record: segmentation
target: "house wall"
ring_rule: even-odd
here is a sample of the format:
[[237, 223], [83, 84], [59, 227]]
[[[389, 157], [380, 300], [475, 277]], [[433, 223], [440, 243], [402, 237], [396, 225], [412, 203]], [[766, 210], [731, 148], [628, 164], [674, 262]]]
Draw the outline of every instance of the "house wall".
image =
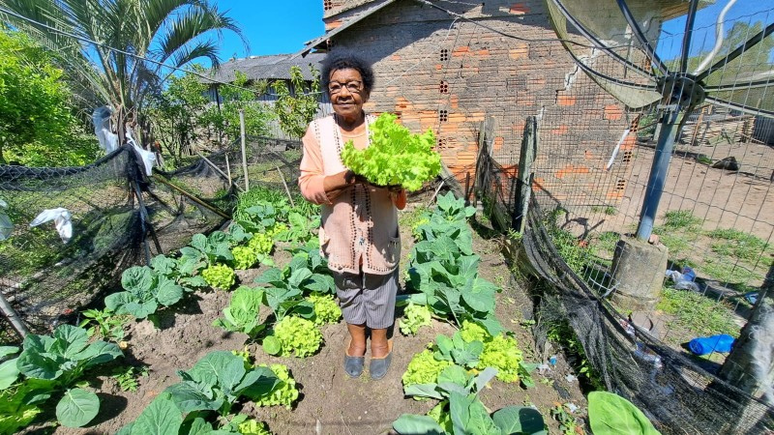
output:
[[[590, 203], [615, 201], [623, 195], [628, 161], [623, 161], [602, 181], [599, 176], [611, 152], [628, 123], [623, 108], [594, 85], [581, 73], [556, 39], [543, 1], [490, 1], [472, 6], [463, 2], [435, 2], [445, 8], [466, 18], [456, 19], [448, 13], [417, 1], [401, 0], [388, 5], [334, 36], [331, 42], [331, 50], [350, 49], [372, 61], [377, 81], [365, 110], [377, 113], [388, 111], [398, 114], [403, 124], [416, 133], [431, 128], [437, 133], [439, 151], [449, 169], [463, 181], [466, 172], [472, 172], [479, 149], [479, 131], [484, 117], [493, 117], [494, 127], [489, 143], [496, 160], [516, 174], [523, 127], [527, 116], [542, 115], [536, 181], [560, 200], [572, 195], [587, 195]], [[326, 23], [337, 26], [376, 3], [359, 1], [349, 2], [332, 0], [333, 7], [325, 12]], [[632, 137], [625, 142], [622, 152], [631, 151], [634, 142]]]

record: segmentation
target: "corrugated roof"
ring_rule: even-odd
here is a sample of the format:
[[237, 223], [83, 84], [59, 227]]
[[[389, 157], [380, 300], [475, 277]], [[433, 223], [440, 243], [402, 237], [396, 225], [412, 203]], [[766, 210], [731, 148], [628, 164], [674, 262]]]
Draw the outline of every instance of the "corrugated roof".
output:
[[368, 7], [356, 12], [339, 26], [329, 31], [320, 37], [306, 43], [306, 48], [305, 48], [293, 56], [309, 56], [307, 53], [316, 48], [323, 46], [327, 40], [344, 30], [360, 21], [386, 6], [397, 0], [382, 0], [374, 3]]
[[248, 78], [255, 80], [262, 79], [290, 79], [290, 70], [291, 66], [300, 66], [305, 80], [311, 80], [313, 79], [309, 66], [310, 62], [319, 72], [321, 63], [325, 56], [325, 53], [311, 53], [303, 58], [291, 54], [287, 54], [263, 56], [252, 56], [248, 58], [237, 59], [223, 63], [218, 70], [212, 71], [210, 84], [216, 81], [225, 82], [233, 82], [235, 78], [235, 72], [237, 70], [246, 74]]

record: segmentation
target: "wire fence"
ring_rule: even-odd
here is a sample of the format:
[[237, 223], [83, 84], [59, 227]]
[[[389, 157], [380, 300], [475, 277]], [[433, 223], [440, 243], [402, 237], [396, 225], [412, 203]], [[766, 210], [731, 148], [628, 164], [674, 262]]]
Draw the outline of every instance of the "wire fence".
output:
[[[155, 171], [151, 177], [145, 176], [131, 147], [126, 146], [88, 166], [76, 168], [29, 168], [17, 166], [0, 166], [0, 197], [9, 206], [3, 209], [15, 226], [9, 238], [0, 242], [0, 291], [26, 328], [35, 333], [47, 333], [61, 322], [71, 321], [78, 311], [98, 303], [108, 294], [119, 289], [121, 273], [130, 266], [146, 263], [152, 255], [173, 252], [188, 243], [193, 234], [209, 232], [219, 227], [230, 217], [237, 191], [244, 190], [246, 176], [251, 187], [262, 186], [295, 192], [301, 154], [299, 141], [258, 137], [247, 139], [245, 158], [246, 175], [243, 170], [241, 147], [238, 142], [173, 172]], [[66, 212], [72, 237], [63, 239], [52, 221], [33, 227], [29, 224], [47, 210], [59, 216]], [[4, 313], [0, 322], [0, 344], [19, 343], [20, 337], [9, 322], [9, 313]]]
[[[772, 124], [767, 118], [706, 104], [685, 115], [686, 121], [676, 140], [664, 188], [653, 233], [668, 252], [668, 260], [650, 273], [659, 280], [659, 297], [648, 309], [633, 310], [620, 302], [615, 257], [619, 242], [636, 233], [653, 160], [658, 129], [656, 111], [628, 111], [599, 99], [600, 88], [588, 78], [578, 77], [561, 99], [542, 99], [541, 110], [528, 113], [516, 108], [513, 113], [529, 126], [528, 115], [536, 118], [536, 154], [531, 169], [517, 165], [526, 146], [515, 138], [496, 145], [494, 139], [504, 134], [483, 122], [476, 171], [476, 191], [493, 223], [506, 231], [522, 219], [529, 221], [523, 240], [530, 262], [551, 289], [537, 293], [540, 303], [536, 335], [545, 337], [546, 331], [566, 321], [577, 337], [593, 370], [604, 387], [628, 398], [649, 415], [664, 433], [761, 433], [774, 428], [771, 417], [771, 382], [760, 382], [760, 374], [747, 367], [723, 367], [728, 354], [713, 350], [699, 357], [689, 350], [690, 340], [724, 333], [737, 338], [752, 316], [754, 306], [770, 287], [774, 222], [772, 190], [774, 151], [769, 144]], [[723, 370], [746, 371], [733, 386], [716, 376]], [[768, 348], [760, 350], [759, 363], [764, 364]], [[742, 392], [741, 385], [757, 385]]]

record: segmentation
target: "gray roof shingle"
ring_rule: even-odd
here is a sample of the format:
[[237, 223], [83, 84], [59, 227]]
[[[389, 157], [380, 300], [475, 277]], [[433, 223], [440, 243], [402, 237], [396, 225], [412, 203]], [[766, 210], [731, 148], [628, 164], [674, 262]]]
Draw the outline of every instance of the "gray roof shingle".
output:
[[249, 79], [257, 80], [260, 79], [290, 79], [290, 70], [291, 66], [300, 66], [305, 80], [313, 80], [309, 66], [310, 63], [319, 71], [321, 66], [320, 65], [325, 56], [325, 53], [310, 53], [304, 57], [297, 57], [292, 54], [286, 54], [262, 56], [252, 56], [248, 58], [238, 59], [232, 60], [221, 64], [219, 69], [211, 71], [210, 75], [213, 79], [210, 81], [203, 79], [204, 82], [233, 82], [235, 78], [235, 71], [240, 71], [246, 74]]

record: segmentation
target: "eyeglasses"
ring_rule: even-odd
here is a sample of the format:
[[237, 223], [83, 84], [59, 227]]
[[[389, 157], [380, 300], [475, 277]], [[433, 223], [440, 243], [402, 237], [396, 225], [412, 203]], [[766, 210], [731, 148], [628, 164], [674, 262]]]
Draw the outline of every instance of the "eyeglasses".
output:
[[340, 93], [344, 87], [351, 93], [359, 93], [363, 91], [363, 85], [360, 81], [354, 80], [346, 83], [336, 82], [330, 82], [328, 88], [329, 92], [331, 95]]

